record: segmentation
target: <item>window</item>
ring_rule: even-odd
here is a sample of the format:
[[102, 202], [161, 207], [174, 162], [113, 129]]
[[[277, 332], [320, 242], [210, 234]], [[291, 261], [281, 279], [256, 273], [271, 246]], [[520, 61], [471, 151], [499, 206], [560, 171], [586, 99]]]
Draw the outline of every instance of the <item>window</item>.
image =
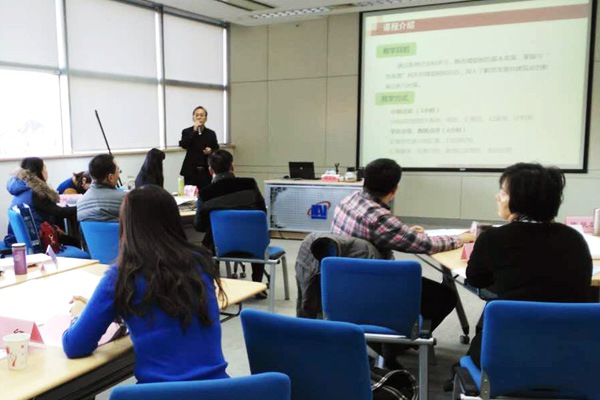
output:
[[0, 96], [0, 149], [0, 158], [21, 157], [34, 154], [42, 156], [51, 155], [58, 155], [63, 153], [59, 83], [59, 77], [55, 74], [40, 72], [4, 70], [0, 68], [0, 86], [2, 90]]
[[198, 105], [204, 105], [209, 112], [208, 126], [216, 131], [221, 143], [227, 139], [227, 90], [226, 28], [225, 24], [169, 8], [154, 8], [135, 1], [81, 0], [30, 0], [16, 1], [0, 0], [0, 88], [0, 139], [4, 145], [0, 148], [0, 158], [14, 158], [30, 155], [42, 156], [104, 151], [105, 145], [93, 111], [98, 110], [112, 150], [146, 150], [151, 147], [177, 147], [181, 130], [191, 124], [191, 110]]

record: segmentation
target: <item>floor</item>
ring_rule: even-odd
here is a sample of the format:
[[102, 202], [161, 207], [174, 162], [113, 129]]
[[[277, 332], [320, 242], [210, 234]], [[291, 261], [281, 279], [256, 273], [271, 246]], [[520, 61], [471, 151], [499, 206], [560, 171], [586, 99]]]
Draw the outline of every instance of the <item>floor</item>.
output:
[[[460, 343], [459, 338], [462, 333], [456, 313], [451, 313], [433, 334], [438, 343], [435, 348], [436, 360], [430, 367], [429, 383], [430, 387], [430, 400], [451, 399], [450, 393], [443, 392], [442, 387], [444, 382], [449, 378], [451, 367], [466, 351], [468, 346]], [[235, 318], [224, 323], [222, 327], [223, 336], [222, 343], [225, 357], [229, 364], [228, 373], [232, 376], [247, 376], [250, 372], [239, 318]], [[288, 267], [290, 275], [290, 285], [291, 297], [289, 301], [284, 301], [282, 273], [277, 274], [276, 297], [276, 313], [295, 317], [296, 286], [294, 279], [294, 268], [295, 260], [301, 241], [295, 240], [274, 239], [270, 244], [285, 247], [288, 257]], [[472, 331], [483, 309], [484, 302], [458, 284], [458, 288]], [[418, 376], [417, 364], [418, 356], [416, 351], [411, 350], [397, 358], [404, 366]], [[251, 299], [244, 303], [244, 308], [250, 308], [266, 310], [268, 301]], [[441, 281], [441, 274], [423, 262], [423, 275], [434, 280]], [[396, 253], [396, 259], [414, 259], [412, 255]], [[109, 390], [99, 395], [97, 399], [109, 399]], [[135, 379], [130, 379], [123, 384], [135, 383]], [[248, 276], [250, 271], [248, 266]]]

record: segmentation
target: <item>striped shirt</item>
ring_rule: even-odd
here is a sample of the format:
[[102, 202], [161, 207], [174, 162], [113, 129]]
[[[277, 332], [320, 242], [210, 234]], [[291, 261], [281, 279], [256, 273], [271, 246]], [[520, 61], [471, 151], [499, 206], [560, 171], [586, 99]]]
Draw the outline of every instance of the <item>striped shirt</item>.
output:
[[396, 216], [392, 214], [389, 207], [378, 198], [363, 191], [354, 193], [342, 200], [336, 208], [334, 213], [331, 233], [361, 238], [373, 243], [386, 258], [393, 258], [392, 250], [409, 253], [422, 253], [431, 254], [461, 247], [462, 243], [456, 236], [442, 236], [430, 237], [424, 233], [411, 230], [409, 226], [401, 222]]
[[119, 215], [119, 208], [127, 192], [112, 187], [94, 182], [83, 196], [77, 203], [77, 217], [78, 221], [97, 221], [114, 222], [118, 221]]

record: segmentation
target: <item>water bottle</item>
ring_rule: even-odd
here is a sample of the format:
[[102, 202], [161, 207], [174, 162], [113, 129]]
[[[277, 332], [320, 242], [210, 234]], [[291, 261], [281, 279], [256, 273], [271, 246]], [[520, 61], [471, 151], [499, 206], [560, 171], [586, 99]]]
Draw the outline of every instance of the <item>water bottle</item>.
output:
[[15, 275], [27, 275], [26, 252], [26, 245], [23, 243], [16, 243], [12, 245], [12, 250], [14, 265], [14, 271]]
[[129, 190], [133, 190], [135, 187], [135, 180], [133, 176], [128, 176], [127, 179], [127, 189]]
[[600, 236], [600, 208], [596, 208], [594, 209], [593, 218], [593, 235], [596, 236]]
[[180, 176], [178, 179], [178, 194], [179, 196], [183, 196], [184, 194], [184, 187], [185, 185], [184, 178]]

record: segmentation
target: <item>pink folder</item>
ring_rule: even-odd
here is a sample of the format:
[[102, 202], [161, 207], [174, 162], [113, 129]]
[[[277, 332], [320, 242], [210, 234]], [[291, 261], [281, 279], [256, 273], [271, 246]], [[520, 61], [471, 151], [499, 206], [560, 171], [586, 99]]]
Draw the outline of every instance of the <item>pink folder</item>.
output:
[[463, 249], [461, 255], [461, 260], [464, 261], [468, 261], [468, 259], [469, 259], [474, 247], [474, 243], [467, 243], [463, 245]]

